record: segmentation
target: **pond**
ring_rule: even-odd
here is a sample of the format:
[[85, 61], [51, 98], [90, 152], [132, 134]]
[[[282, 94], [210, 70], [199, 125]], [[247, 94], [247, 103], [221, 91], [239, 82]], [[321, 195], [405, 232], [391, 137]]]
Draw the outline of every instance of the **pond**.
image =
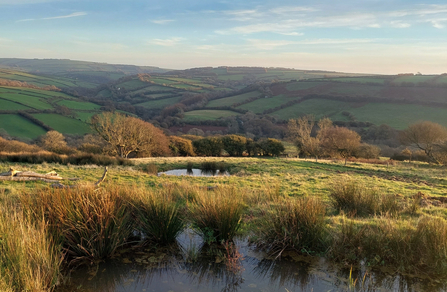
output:
[[237, 252], [229, 253], [224, 249], [213, 246], [203, 245], [200, 238], [189, 229], [180, 235], [177, 244], [169, 249], [148, 246], [123, 250], [113, 259], [78, 269], [71, 274], [70, 283], [63, 287], [59, 287], [56, 292], [78, 291], [83, 292], [117, 292], [140, 291], [166, 292], [187, 291], [254, 291], [281, 291], [285, 292], [300, 291], [446, 291], [447, 285], [417, 278], [406, 277], [391, 273], [369, 272], [363, 267], [351, 274], [350, 268], [342, 268], [332, 264], [321, 258], [300, 255], [288, 252], [281, 260], [276, 260], [257, 250], [245, 240], [236, 241]]
[[158, 173], [159, 176], [162, 175], [183, 176], [182, 175], [201, 177], [224, 176], [228, 176], [230, 174], [226, 171], [222, 172], [223, 171], [215, 170], [206, 170], [196, 169], [192, 168], [194, 169], [176, 169]]

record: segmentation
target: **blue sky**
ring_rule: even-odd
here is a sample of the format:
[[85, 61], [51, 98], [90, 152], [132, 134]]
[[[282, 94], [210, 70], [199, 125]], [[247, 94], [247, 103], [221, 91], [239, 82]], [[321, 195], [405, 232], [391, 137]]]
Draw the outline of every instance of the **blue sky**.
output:
[[424, 74], [442, 73], [447, 72], [447, 1], [380, 0], [310, 1], [253, 0], [237, 1], [181, 0], [126, 1], [122, 0], [0, 0], [0, 57], [37, 58], [59, 58], [125, 64], [148, 65], [177, 69], [205, 66], [255, 66], [344, 71], [345, 72], [386, 73], [420, 72]]

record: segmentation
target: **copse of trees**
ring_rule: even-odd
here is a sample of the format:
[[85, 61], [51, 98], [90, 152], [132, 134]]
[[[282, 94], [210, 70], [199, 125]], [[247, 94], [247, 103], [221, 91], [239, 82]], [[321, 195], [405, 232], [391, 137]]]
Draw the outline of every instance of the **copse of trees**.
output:
[[[341, 157], [345, 159], [345, 163], [346, 165], [347, 159], [358, 154], [361, 143], [361, 138], [359, 134], [344, 127], [333, 126], [332, 121], [326, 117], [322, 119], [316, 124], [313, 116], [305, 116], [295, 120], [289, 120], [288, 127], [289, 137], [294, 143], [300, 153], [306, 156], [310, 156], [316, 158], [324, 156], [329, 157]], [[366, 147], [366, 144], [362, 146]]]
[[426, 155], [430, 162], [438, 164], [443, 164], [447, 163], [447, 129], [439, 124], [427, 121], [417, 123], [413, 124], [408, 127], [408, 128], [401, 132], [400, 138], [401, 142], [405, 145], [411, 146], [423, 151]]
[[173, 155], [184, 156], [195, 156], [194, 147], [193, 149], [192, 141], [190, 140], [175, 136], [171, 136], [169, 137], [170, 141], [170, 146], [169, 146]]
[[285, 151], [285, 147], [279, 140], [271, 138], [263, 139], [256, 141], [237, 135], [227, 135], [225, 136], [220, 136], [208, 137], [192, 141], [195, 153], [200, 156], [220, 156], [225, 153], [229, 156], [278, 156]]
[[107, 146], [105, 150], [108, 154], [124, 158], [128, 158], [130, 154], [136, 157], [159, 156], [165, 156], [170, 154], [169, 145], [169, 140], [161, 130], [149, 123], [133, 117], [128, 117], [118, 113], [105, 112], [99, 115], [96, 115], [92, 118], [91, 123], [92, 127], [107, 144]]

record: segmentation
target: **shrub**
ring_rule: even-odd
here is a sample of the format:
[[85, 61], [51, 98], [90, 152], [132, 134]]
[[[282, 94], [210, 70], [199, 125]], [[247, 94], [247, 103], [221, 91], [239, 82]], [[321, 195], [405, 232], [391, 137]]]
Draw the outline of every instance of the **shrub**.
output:
[[318, 198], [301, 198], [292, 201], [284, 202], [270, 210], [270, 213], [261, 220], [261, 225], [258, 236], [256, 240], [257, 245], [268, 250], [270, 252], [279, 256], [285, 249], [293, 249], [303, 253], [325, 252], [328, 247], [328, 235], [326, 229], [325, 217], [326, 209], [325, 205]]
[[220, 243], [223, 241], [232, 240], [240, 228], [242, 223], [243, 203], [235, 188], [222, 188], [220, 187], [211, 192], [203, 190], [200, 191], [195, 198], [194, 202], [190, 203], [189, 207], [191, 220], [193, 226], [202, 237], [208, 243], [216, 242]]

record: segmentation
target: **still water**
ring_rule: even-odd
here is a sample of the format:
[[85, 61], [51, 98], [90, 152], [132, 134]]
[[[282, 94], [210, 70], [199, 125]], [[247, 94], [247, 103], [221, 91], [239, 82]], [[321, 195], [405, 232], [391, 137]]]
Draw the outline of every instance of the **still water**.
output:
[[213, 170], [190, 169], [173, 169], [175, 170], [170, 170], [165, 172], [161, 172], [157, 174], [160, 175], [167, 175], [180, 176], [184, 175], [193, 176], [205, 177], [218, 176], [225, 176], [229, 175], [229, 173], [225, 171], [226, 172], [222, 172], [218, 170], [211, 171]]
[[276, 260], [250, 246], [246, 240], [234, 242], [238, 251], [229, 266], [225, 249], [203, 245], [199, 237], [189, 229], [179, 236], [178, 244], [168, 249], [151, 246], [130, 248], [120, 252], [118, 256], [105, 262], [83, 266], [72, 272], [69, 283], [55, 291], [58, 292], [78, 291], [83, 292], [123, 292], [138, 291], [171, 292], [202, 291], [215, 292], [257, 291], [261, 292], [280, 291], [286, 292], [299, 291], [307, 291], [312, 292], [325, 291], [447, 291], [447, 285], [444, 283], [399, 275], [393, 273], [369, 272], [363, 267], [353, 273], [350, 278], [350, 268], [341, 268], [320, 258], [288, 253], [280, 260]]

